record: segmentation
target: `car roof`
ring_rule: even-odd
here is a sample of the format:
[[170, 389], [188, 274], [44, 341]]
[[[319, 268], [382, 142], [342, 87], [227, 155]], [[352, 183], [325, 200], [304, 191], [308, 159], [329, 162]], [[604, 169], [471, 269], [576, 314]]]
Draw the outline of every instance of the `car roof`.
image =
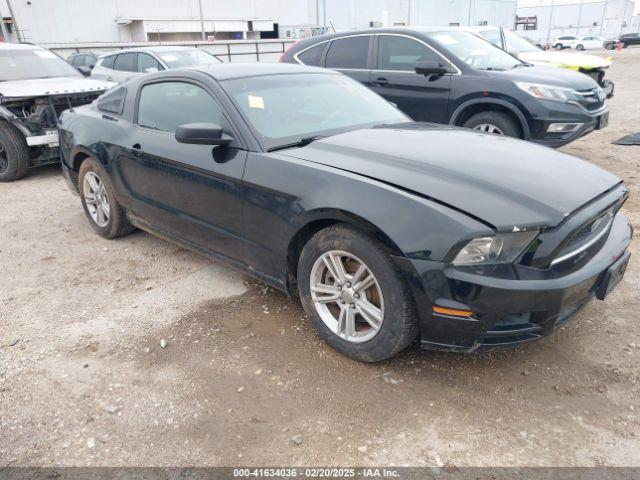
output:
[[[301, 74], [308, 73], [334, 75], [342, 75], [338, 72], [317, 67], [286, 63], [220, 63], [186, 68], [182, 70], [189, 71], [202, 71], [216, 80], [221, 81], [232, 79], [263, 76], [290, 74]], [[173, 75], [181, 69], [171, 70]]]
[[184, 50], [184, 51], [197, 49], [196, 47], [180, 46], [159, 46], [148, 46], [129, 48], [116, 51], [106, 52], [110, 55], [121, 53], [133, 53], [138, 52], [149, 53], [153, 53], [172, 52]]

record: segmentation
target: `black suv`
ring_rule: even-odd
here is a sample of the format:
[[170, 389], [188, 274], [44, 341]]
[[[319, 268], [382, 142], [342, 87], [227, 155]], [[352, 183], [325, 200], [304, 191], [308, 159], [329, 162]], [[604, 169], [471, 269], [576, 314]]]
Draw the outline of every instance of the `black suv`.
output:
[[335, 69], [361, 82], [393, 103], [415, 120], [449, 124], [526, 139], [554, 147], [562, 146], [594, 130], [604, 128], [609, 121], [604, 91], [590, 78], [576, 72], [549, 67], [531, 66], [472, 33], [450, 28], [413, 28], [374, 29], [314, 37], [296, 43], [281, 57], [280, 62], [298, 63]]
[[618, 40], [622, 45], [623, 48], [626, 48], [631, 45], [640, 45], [640, 33], [630, 33], [621, 35], [620, 36]]

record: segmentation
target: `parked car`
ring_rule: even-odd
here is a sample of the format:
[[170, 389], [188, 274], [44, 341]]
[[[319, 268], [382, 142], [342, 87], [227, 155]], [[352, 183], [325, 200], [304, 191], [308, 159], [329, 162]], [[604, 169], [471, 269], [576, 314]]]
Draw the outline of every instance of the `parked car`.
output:
[[596, 129], [604, 128], [609, 120], [604, 91], [591, 79], [575, 72], [545, 67], [531, 66], [472, 33], [451, 27], [435, 28], [405, 28], [374, 29], [309, 38], [296, 43], [282, 56], [281, 61], [326, 67], [340, 71], [361, 82], [393, 103], [415, 120], [451, 124], [521, 138], [556, 147], [566, 144]]
[[59, 161], [57, 122], [59, 114], [66, 109], [90, 103], [112, 85], [108, 82], [86, 79], [63, 59], [47, 49], [28, 44], [0, 43], [0, 182], [12, 181], [20, 178], [26, 174], [27, 168]]
[[576, 49], [579, 51], [597, 49], [603, 49], [604, 42], [602, 38], [598, 36], [586, 36], [581, 39], [576, 45]]
[[89, 222], [98, 235], [113, 239], [139, 228], [209, 256], [219, 258], [300, 299], [321, 337], [343, 354], [362, 361], [377, 361], [392, 357], [420, 335], [423, 347], [467, 351], [534, 340], [567, 322], [593, 295], [603, 300], [622, 277], [629, 257], [630, 223], [619, 210], [629, 193], [618, 178], [574, 157], [527, 142], [446, 126], [414, 122], [386, 101], [354, 80], [333, 71], [293, 65], [263, 64], [228, 64], [152, 74], [131, 80], [101, 97], [97, 103], [63, 113], [60, 122], [64, 177], [78, 194]]
[[89, 76], [92, 70], [95, 66], [98, 60], [101, 56], [106, 54], [106, 52], [92, 51], [81, 51], [83, 52], [72, 53], [67, 59], [67, 61], [85, 76]]
[[459, 27], [463, 29], [480, 35], [495, 45], [525, 61], [535, 65], [559, 67], [581, 72], [589, 76], [599, 84], [608, 98], [612, 97], [614, 90], [614, 82], [605, 79], [605, 71], [611, 64], [611, 60], [592, 55], [577, 53], [560, 52], [541, 49], [536, 45], [512, 31], [501, 27], [485, 26], [478, 27]]
[[557, 50], [569, 49], [570, 48], [575, 48], [581, 40], [578, 36], [570, 35], [560, 36], [555, 38], [550, 42], [553, 47]]
[[120, 83], [132, 77], [146, 73], [151, 73], [164, 70], [186, 67], [222, 63], [219, 58], [201, 49], [190, 47], [168, 46], [153, 46], [127, 49], [101, 57], [91, 72], [91, 77]]
[[640, 32], [636, 32], [638, 33], [632, 33], [624, 34], [619, 36], [618, 40], [621, 44], [623, 48], [626, 48], [631, 45], [640, 45]]

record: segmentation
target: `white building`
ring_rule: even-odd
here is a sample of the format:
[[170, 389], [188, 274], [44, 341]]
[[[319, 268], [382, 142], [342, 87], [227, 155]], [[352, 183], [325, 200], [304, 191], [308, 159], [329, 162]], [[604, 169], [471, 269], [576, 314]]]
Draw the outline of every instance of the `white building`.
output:
[[[635, 3], [631, 0], [519, 0], [517, 11], [518, 18], [527, 17], [531, 28], [534, 17], [537, 28], [533, 30], [527, 30], [520, 33], [535, 41], [547, 41], [561, 35], [575, 35], [579, 36], [598, 35], [605, 39], [616, 38], [622, 33], [640, 32], [640, 17], [634, 14]], [[525, 29], [524, 24], [517, 29]]]
[[0, 0], [0, 13], [5, 19], [5, 26], [12, 31], [9, 39], [28, 41], [41, 44], [97, 42], [184, 41], [201, 40], [203, 28], [207, 38], [224, 39], [295, 37], [307, 35], [315, 28], [339, 31], [372, 26], [416, 25], [513, 25], [516, 8], [515, 0]]

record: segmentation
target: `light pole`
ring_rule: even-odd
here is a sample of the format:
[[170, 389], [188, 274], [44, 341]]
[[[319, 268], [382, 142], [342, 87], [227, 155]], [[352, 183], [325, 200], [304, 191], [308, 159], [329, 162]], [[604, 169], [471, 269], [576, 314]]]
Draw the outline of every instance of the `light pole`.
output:
[[206, 40], [206, 36], [205, 31], [203, 14], [202, 1], [203, 0], [198, 0], [199, 6], [200, 23], [201, 29], [201, 40], [204, 41]]
[[550, 13], [548, 29], [547, 36], [547, 44], [550, 40], [550, 34], [552, 26], [553, 16], [554, 4], [554, 0], [551, 1]]
[[9, 40], [9, 35], [6, 27], [4, 23], [4, 18], [2, 13], [0, 10], [0, 30], [4, 42], [8, 42]]

